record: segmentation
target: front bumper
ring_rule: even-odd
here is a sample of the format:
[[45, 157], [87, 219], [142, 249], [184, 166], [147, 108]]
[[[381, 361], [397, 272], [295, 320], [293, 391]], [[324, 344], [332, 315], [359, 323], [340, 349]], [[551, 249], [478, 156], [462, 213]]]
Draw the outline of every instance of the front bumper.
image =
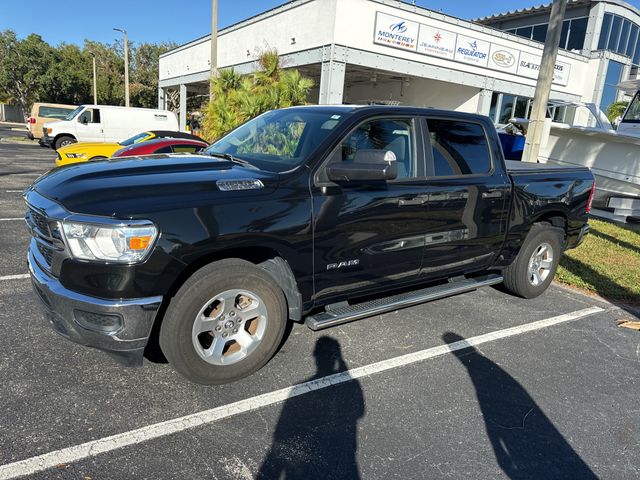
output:
[[51, 325], [56, 332], [73, 342], [105, 351], [115, 358], [119, 363], [129, 366], [142, 366], [143, 355], [155, 318], [162, 301], [162, 297], [154, 297], [119, 300], [108, 300], [79, 294], [67, 289], [54, 277], [41, 267], [37, 259], [39, 253], [32, 242], [28, 255], [29, 268], [34, 289], [42, 304], [46, 315]]
[[39, 141], [39, 145], [48, 147], [53, 148], [52, 146], [53, 144], [54, 138], [50, 137], [46, 134], [40, 138]]

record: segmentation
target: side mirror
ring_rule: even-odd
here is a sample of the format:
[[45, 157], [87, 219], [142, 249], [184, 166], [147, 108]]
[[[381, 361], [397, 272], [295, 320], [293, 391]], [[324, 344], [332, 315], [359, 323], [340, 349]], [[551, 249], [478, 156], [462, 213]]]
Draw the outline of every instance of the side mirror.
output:
[[353, 160], [331, 164], [327, 168], [327, 173], [329, 180], [339, 183], [361, 181], [379, 181], [392, 180], [397, 178], [397, 163], [395, 154], [391, 151], [368, 149], [356, 150]]

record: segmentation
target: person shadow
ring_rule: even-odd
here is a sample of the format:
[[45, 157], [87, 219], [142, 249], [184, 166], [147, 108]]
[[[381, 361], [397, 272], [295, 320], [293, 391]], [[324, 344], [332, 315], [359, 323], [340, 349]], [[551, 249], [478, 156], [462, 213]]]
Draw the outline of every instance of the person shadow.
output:
[[[598, 478], [565, 439], [525, 389], [508, 373], [469, 344], [467, 348], [459, 349], [452, 352], [466, 369], [474, 386], [487, 433], [499, 465], [508, 478], [522, 480], [572, 478], [584, 480]], [[466, 340], [456, 333], [448, 332], [441, 337], [448, 345]]]
[[[257, 473], [256, 478], [266, 480], [361, 479], [356, 455], [358, 443], [358, 422], [365, 414], [365, 403], [361, 386], [357, 380], [352, 379], [343, 383], [286, 399], [274, 432], [272, 444]], [[323, 336], [317, 340], [314, 351], [317, 372], [305, 381], [311, 381], [349, 370], [341, 352], [340, 343], [329, 337]]]

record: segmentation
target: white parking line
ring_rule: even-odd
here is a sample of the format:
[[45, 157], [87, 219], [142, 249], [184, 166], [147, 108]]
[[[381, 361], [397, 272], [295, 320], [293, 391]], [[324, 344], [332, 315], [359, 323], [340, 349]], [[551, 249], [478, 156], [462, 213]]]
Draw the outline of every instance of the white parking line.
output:
[[29, 278], [31, 276], [28, 274], [18, 274], [16, 275], [0, 276], [0, 281], [8, 280], [12, 280], [25, 279]]
[[25, 191], [23, 190], [5, 190], [5, 193], [22, 193]]
[[8, 218], [0, 218], [0, 221], [19, 221], [24, 220], [24, 217], [12, 217]]
[[580, 319], [605, 310], [599, 307], [592, 307], [570, 313], [473, 337], [445, 345], [438, 346], [371, 364], [271, 392], [211, 409], [143, 427], [133, 430], [40, 455], [16, 462], [0, 466], [0, 480], [7, 480], [45, 470], [60, 464], [67, 464], [104, 453], [208, 424], [223, 419], [278, 403], [288, 399], [332, 386], [429, 359], [470, 347]]

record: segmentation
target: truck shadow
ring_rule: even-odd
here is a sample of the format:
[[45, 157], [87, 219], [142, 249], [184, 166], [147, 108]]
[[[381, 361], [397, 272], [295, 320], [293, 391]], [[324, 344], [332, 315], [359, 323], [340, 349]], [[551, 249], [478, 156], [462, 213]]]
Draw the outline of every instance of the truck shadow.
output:
[[[357, 446], [358, 422], [365, 414], [365, 403], [361, 386], [357, 380], [353, 379], [344, 383], [288, 399], [284, 404], [274, 432], [272, 444], [258, 471], [256, 478], [267, 480], [282, 478], [311, 480], [316, 479], [361, 479], [356, 456]], [[348, 367], [342, 357], [339, 342], [324, 335], [316, 343], [314, 354], [317, 372], [306, 381], [319, 379], [337, 373], [347, 371]]]
[[[567, 271], [580, 278], [589, 280], [589, 284], [599, 296], [606, 299], [634, 316], [638, 316], [640, 311], [640, 297], [632, 291], [620, 285], [610, 278], [600, 273], [589, 265], [579, 260], [564, 255], [560, 263]], [[610, 297], [615, 293], [616, 298], [625, 298], [624, 302]]]
[[[569, 444], [525, 389], [508, 373], [473, 347], [469, 347], [452, 352], [462, 365], [466, 368], [475, 389], [480, 409], [483, 415], [486, 431], [494, 451], [497, 462], [508, 478], [522, 480], [534, 480], [546, 478], [565, 478], [594, 479], [598, 478]], [[448, 331], [442, 337], [447, 344], [464, 341], [464, 337]]]

